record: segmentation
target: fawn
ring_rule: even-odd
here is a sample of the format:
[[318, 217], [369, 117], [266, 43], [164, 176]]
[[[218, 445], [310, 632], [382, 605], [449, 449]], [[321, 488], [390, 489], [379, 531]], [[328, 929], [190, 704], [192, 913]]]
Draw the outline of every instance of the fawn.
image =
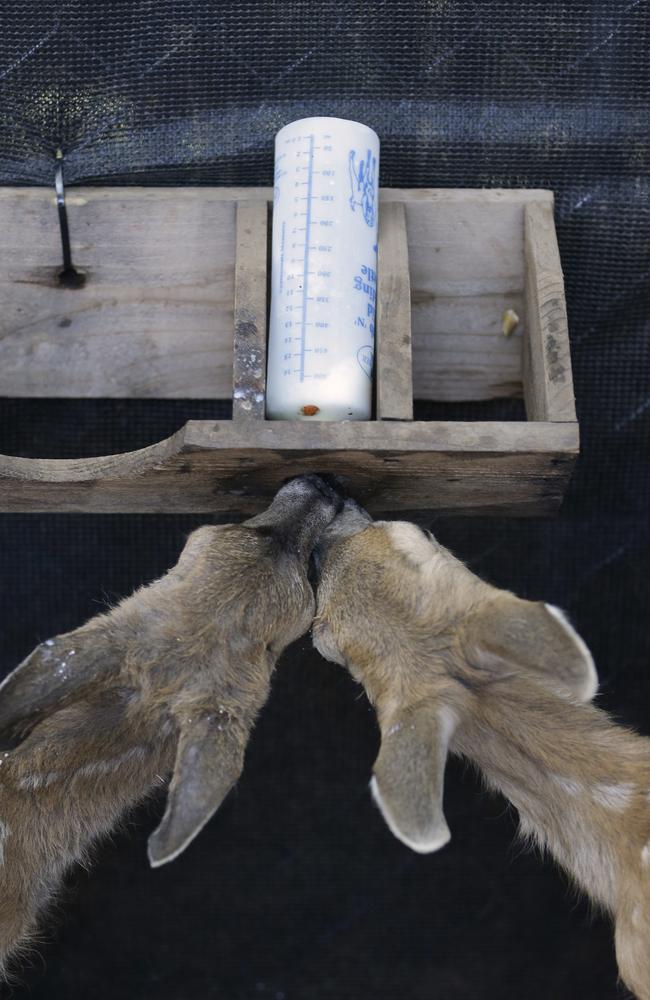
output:
[[283, 648], [309, 629], [314, 611], [314, 595], [307, 576], [308, 559], [318, 536], [343, 504], [337, 494], [319, 478], [308, 474], [283, 486], [265, 512], [239, 525], [203, 526], [191, 534], [176, 566], [161, 578], [76, 630], [41, 643], [0, 687], [0, 970], [35, 928], [37, 917], [72, 862], [84, 859], [93, 840], [112, 829], [122, 814], [172, 774], [164, 818], [149, 840], [149, 860], [154, 867], [176, 858], [209, 819], [242, 772], [245, 748], [257, 714], [268, 697], [271, 673]]
[[616, 953], [622, 978], [641, 1000], [650, 1000], [650, 740], [612, 723], [606, 714], [589, 703], [598, 689], [596, 671], [587, 647], [557, 608], [520, 599], [481, 580], [425, 531], [410, 522], [374, 522], [353, 500], [347, 500], [343, 511], [324, 532], [315, 554], [320, 579], [312, 641], [325, 657], [347, 667], [375, 707], [382, 736], [370, 789], [392, 833], [419, 853], [437, 850], [451, 837], [442, 809], [444, 768], [448, 750], [475, 762], [489, 785], [503, 793], [519, 811], [521, 832], [549, 850], [588, 895], [612, 914], [616, 924]]

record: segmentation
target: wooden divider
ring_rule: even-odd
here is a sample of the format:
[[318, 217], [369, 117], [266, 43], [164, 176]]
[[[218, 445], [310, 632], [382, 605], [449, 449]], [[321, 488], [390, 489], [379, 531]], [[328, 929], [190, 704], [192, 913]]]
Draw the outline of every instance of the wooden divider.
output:
[[378, 241], [378, 291], [375, 365], [376, 379], [376, 417], [381, 420], [413, 420], [413, 387], [411, 329], [411, 305], [408, 244], [404, 203], [392, 202], [383, 205], [380, 213]]
[[235, 296], [234, 315], [233, 392], [233, 421], [263, 420], [265, 416], [266, 369], [267, 347], [268, 205], [263, 201], [242, 201], [237, 203], [236, 214]]
[[576, 421], [567, 316], [562, 271], [555, 230], [552, 205], [544, 202], [533, 202], [524, 207], [524, 251], [526, 266], [526, 291], [527, 335], [524, 341], [522, 362], [525, 404], [528, 420]]

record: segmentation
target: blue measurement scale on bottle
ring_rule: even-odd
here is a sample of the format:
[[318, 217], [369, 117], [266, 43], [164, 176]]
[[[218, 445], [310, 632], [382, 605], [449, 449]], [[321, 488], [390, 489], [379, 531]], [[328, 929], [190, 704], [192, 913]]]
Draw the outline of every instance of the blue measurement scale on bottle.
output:
[[377, 282], [376, 273], [378, 175], [378, 138], [364, 125], [339, 119], [315, 118], [295, 122], [281, 130], [276, 138], [271, 309], [267, 395], [268, 418], [332, 420], [370, 418]]

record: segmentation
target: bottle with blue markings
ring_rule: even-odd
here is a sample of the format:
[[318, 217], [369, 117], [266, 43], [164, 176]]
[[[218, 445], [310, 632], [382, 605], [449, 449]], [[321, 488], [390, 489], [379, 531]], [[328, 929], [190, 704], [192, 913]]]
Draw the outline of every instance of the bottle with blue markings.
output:
[[272, 252], [272, 269], [266, 415], [268, 419], [311, 420], [368, 420], [371, 416], [377, 294], [377, 243], [379, 140], [374, 131], [361, 123], [331, 117], [314, 117], [287, 124], [276, 136]]

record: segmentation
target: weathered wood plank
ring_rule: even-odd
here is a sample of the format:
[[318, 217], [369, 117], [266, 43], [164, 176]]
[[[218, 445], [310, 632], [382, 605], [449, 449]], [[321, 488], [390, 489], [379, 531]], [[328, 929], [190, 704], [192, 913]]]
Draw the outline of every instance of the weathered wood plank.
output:
[[161, 198], [155, 189], [141, 189], [136, 197], [129, 189], [70, 189], [66, 198], [74, 263], [86, 273], [86, 286], [75, 290], [58, 287], [57, 276], [61, 269], [61, 245], [52, 191], [0, 189], [0, 301], [0, 396], [51, 396], [209, 398], [215, 396], [230, 397], [232, 368], [235, 240], [235, 205], [209, 189], [203, 198], [186, 198], [180, 189]]
[[[273, 197], [273, 188], [265, 186], [198, 186], [184, 185], [180, 187], [98, 186], [91, 187], [75, 186], [66, 187], [66, 204], [73, 204], [75, 198], [84, 197], [90, 192], [113, 205], [116, 191], [126, 201], [139, 201], [144, 193], [150, 194], [158, 200], [176, 202], [179, 193], [202, 206], [206, 192], [217, 194], [220, 201], [263, 200], [269, 202]], [[554, 198], [552, 191], [545, 189], [507, 188], [394, 188], [380, 188], [380, 201], [463, 203], [470, 201], [481, 204], [515, 204], [524, 205], [530, 202], [547, 202], [552, 205]], [[0, 200], [11, 200], [17, 196], [30, 197], [35, 193], [52, 199], [54, 205], [54, 192], [51, 188], [0, 186]]]
[[[416, 399], [475, 400], [522, 395], [521, 341], [525, 328], [523, 301], [525, 273], [524, 256], [524, 200], [503, 199], [495, 192], [495, 198], [474, 198], [406, 203], [412, 294], [412, 319], [414, 394]], [[523, 318], [514, 336], [506, 339], [501, 332], [502, 314], [510, 307]]]
[[412, 287], [415, 301], [438, 296], [463, 298], [489, 294], [507, 294], [523, 290], [524, 284], [524, 204], [517, 202], [497, 202], [469, 199], [465, 201], [443, 201], [405, 202]]
[[[441, 401], [460, 401], [506, 397], [520, 397], [522, 393], [521, 354], [525, 312], [523, 286], [521, 291], [504, 294], [489, 294], [461, 297], [448, 297], [420, 292], [412, 296], [414, 398], [419, 399], [435, 399]], [[512, 308], [522, 319], [511, 336], [506, 338], [502, 331], [503, 313]]]
[[411, 333], [411, 304], [408, 249], [404, 203], [390, 202], [383, 205], [379, 217], [378, 248], [377, 320], [375, 361], [377, 418], [381, 420], [413, 420], [413, 387]]
[[396, 513], [422, 509], [472, 514], [533, 515], [553, 513], [559, 506], [577, 450], [577, 425], [549, 423], [361, 422], [309, 425], [299, 422], [233, 422], [191, 421], [172, 438], [146, 449], [124, 455], [65, 461], [0, 458], [0, 511], [178, 512], [182, 511], [250, 513], [261, 508], [287, 476], [310, 470], [336, 473], [344, 478], [354, 495], [375, 513]]
[[233, 420], [263, 420], [265, 416], [267, 320], [268, 234], [268, 207], [266, 201], [238, 201], [236, 213], [236, 243], [233, 377]]
[[[67, 198], [74, 262], [88, 277], [83, 289], [59, 288], [60, 244], [53, 190], [0, 187], [0, 225], [4, 234], [0, 252], [0, 395], [195, 398], [226, 398], [231, 394], [235, 255], [235, 201], [268, 201], [270, 188], [69, 188]], [[411, 276], [415, 398], [478, 399], [520, 393], [521, 375], [515, 342], [492, 336], [495, 298], [508, 309], [524, 293], [523, 210], [532, 201], [551, 204], [552, 194], [541, 191], [414, 189], [382, 189], [382, 206], [400, 202], [406, 206]], [[474, 347], [465, 339], [486, 332], [485, 354], [495, 359], [492, 366], [465, 363]], [[472, 315], [465, 328], [460, 320], [461, 314]], [[449, 325], [448, 318], [456, 309], [456, 322]], [[450, 395], [455, 385], [463, 395]]]
[[552, 205], [545, 203], [530, 203], [524, 209], [525, 227], [526, 292], [527, 335], [524, 341], [523, 363], [524, 394], [528, 420], [576, 421], [565, 296], [562, 271], [555, 231]]

